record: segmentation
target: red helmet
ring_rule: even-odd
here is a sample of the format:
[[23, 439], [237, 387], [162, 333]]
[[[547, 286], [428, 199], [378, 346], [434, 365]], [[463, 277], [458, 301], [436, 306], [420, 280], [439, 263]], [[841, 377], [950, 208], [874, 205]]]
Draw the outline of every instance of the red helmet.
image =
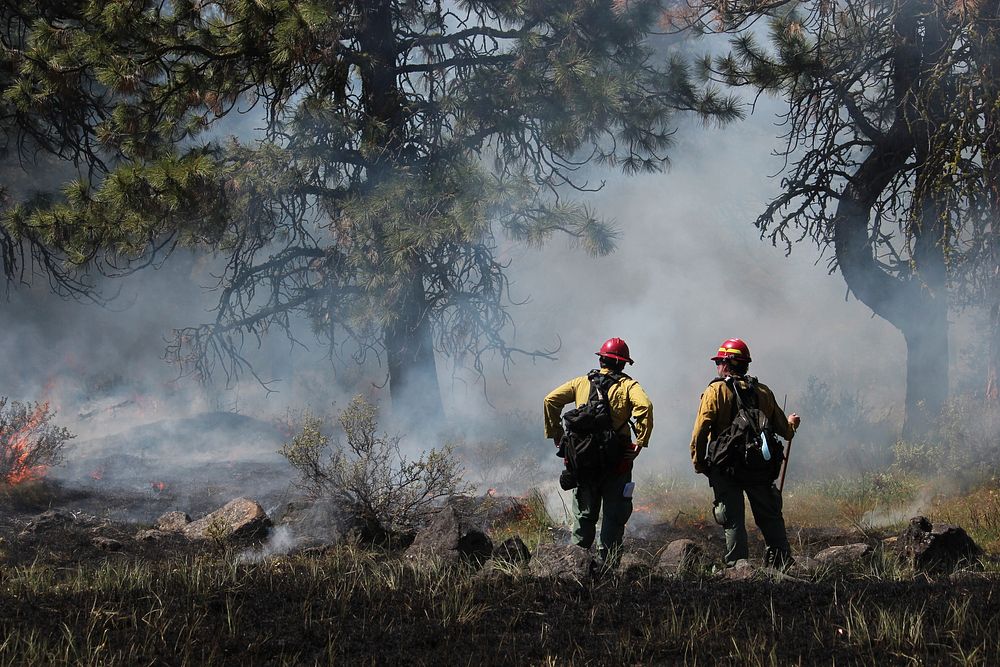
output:
[[711, 360], [717, 362], [730, 359], [747, 363], [751, 362], [751, 358], [749, 348], [745, 342], [738, 338], [730, 338], [723, 342], [720, 346], [716, 355], [711, 358]]
[[629, 354], [629, 349], [625, 341], [620, 338], [610, 338], [601, 346], [600, 351], [596, 353], [598, 356], [605, 357], [627, 362], [630, 364], [634, 363]]

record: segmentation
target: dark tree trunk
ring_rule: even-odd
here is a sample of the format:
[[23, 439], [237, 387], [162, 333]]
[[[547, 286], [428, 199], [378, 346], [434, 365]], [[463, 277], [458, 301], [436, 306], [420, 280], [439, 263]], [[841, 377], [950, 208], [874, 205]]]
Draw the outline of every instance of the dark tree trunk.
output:
[[[372, 146], [376, 155], [368, 171], [368, 183], [372, 187], [392, 179], [398, 173], [405, 149], [406, 119], [395, 67], [398, 49], [393, 22], [392, 2], [385, 0], [374, 0], [362, 4], [361, 50], [369, 55], [369, 61], [359, 67], [362, 81], [362, 96], [369, 120], [363, 140]], [[393, 311], [383, 332], [387, 358], [391, 398], [394, 406], [430, 420], [440, 419], [443, 414], [433, 346], [433, 338], [422, 274], [415, 264], [410, 271], [395, 277], [400, 285], [397, 298], [385, 305]], [[384, 230], [376, 229], [376, 252], [385, 255]]]
[[989, 0], [980, 4], [976, 24], [974, 41], [975, 57], [979, 67], [979, 78], [983, 85], [983, 98], [986, 104], [984, 124], [983, 168], [985, 176], [987, 209], [990, 235], [986, 265], [980, 269], [987, 272], [984, 284], [987, 291], [985, 305], [989, 315], [989, 349], [987, 363], [986, 400], [995, 405], [1000, 399], [1000, 314], [1000, 150], [1000, 0]]
[[940, 32], [934, 29], [934, 21], [916, 1], [901, 5], [896, 25], [898, 41], [893, 59], [893, 84], [897, 108], [893, 125], [856, 171], [842, 194], [833, 220], [834, 246], [839, 267], [851, 292], [876, 313], [901, 331], [907, 346], [906, 391], [903, 437], [920, 438], [928, 433], [948, 397], [948, 331], [943, 239], [944, 227], [934, 201], [929, 196], [920, 201], [911, 227], [914, 272], [896, 274], [888, 273], [877, 260], [870, 220], [879, 196], [915, 153], [919, 154], [927, 144], [925, 121], [911, 106], [917, 92], [921, 73], [941, 55]]
[[394, 319], [386, 329], [385, 336], [390, 382], [390, 392], [394, 407], [428, 420], [438, 420], [444, 416], [436, 369], [431, 327], [427, 314], [427, 306], [423, 282], [418, 274], [413, 276], [406, 286]]

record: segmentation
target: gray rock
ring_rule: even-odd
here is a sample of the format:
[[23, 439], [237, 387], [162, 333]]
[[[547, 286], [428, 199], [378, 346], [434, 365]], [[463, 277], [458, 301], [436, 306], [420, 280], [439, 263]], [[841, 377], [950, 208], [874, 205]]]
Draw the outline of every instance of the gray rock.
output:
[[265, 511], [256, 501], [246, 498], [238, 498], [231, 501], [221, 508], [202, 518], [185, 525], [181, 532], [190, 539], [224, 539], [228, 541], [243, 541], [263, 538], [266, 534], [271, 522]]
[[529, 567], [531, 574], [539, 577], [552, 578], [582, 583], [590, 579], [592, 571], [596, 568], [594, 559], [588, 550], [576, 545], [565, 545], [543, 544], [538, 547], [532, 555]]
[[731, 567], [725, 568], [722, 573], [723, 578], [732, 581], [747, 581], [765, 577], [760, 569], [756, 567], [747, 559], [740, 559]]
[[520, 537], [514, 536], [504, 541], [493, 549], [492, 556], [493, 560], [510, 564], [519, 565], [529, 563], [531, 556], [530, 551]]
[[933, 571], [938, 572], [951, 570], [960, 564], [975, 561], [984, 552], [961, 527], [948, 524], [933, 525], [927, 517], [919, 516], [911, 519], [910, 524], [898, 538], [894, 546], [898, 555], [915, 569], [919, 571]]
[[137, 541], [144, 542], [157, 542], [167, 537], [169, 533], [156, 529], [149, 529], [145, 530], [141, 530], [136, 533], [134, 537]]
[[692, 568], [704, 560], [704, 552], [700, 545], [691, 539], [679, 539], [670, 542], [657, 560], [655, 567], [656, 573], [667, 576], [671, 576]]
[[97, 548], [108, 551], [118, 551], [123, 548], [123, 544], [119, 541], [108, 537], [97, 536], [92, 538], [91, 543]]
[[171, 511], [163, 514], [155, 521], [154, 525], [155, 529], [164, 532], [182, 532], [192, 521], [190, 517], [186, 513], [179, 511]]
[[629, 580], [635, 580], [647, 575], [650, 571], [650, 565], [646, 560], [637, 554], [632, 552], [625, 552], [621, 557], [617, 565], [616, 570], [619, 576]]
[[820, 551], [814, 556], [814, 560], [823, 565], [831, 565], [842, 566], [854, 564], [859, 560], [871, 554], [872, 550], [870, 545], [863, 543], [854, 543], [856, 544], [833, 546], [829, 547]]
[[446, 505], [434, 517], [428, 525], [419, 530], [405, 553], [410, 558], [438, 557], [448, 561], [463, 561], [481, 565], [489, 559], [493, 552], [493, 544], [489, 537], [478, 527], [463, 519], [453, 507]]

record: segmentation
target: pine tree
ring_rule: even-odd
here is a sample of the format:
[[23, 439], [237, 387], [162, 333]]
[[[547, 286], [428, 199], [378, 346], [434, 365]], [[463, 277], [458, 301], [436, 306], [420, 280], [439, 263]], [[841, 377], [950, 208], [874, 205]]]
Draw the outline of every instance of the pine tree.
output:
[[[360, 362], [369, 354], [385, 355], [392, 398], [431, 417], [441, 412], [434, 350], [483, 370], [484, 355], [545, 354], [512, 346], [506, 265], [496, 250], [499, 236], [538, 245], [557, 233], [569, 234], [594, 253], [610, 252], [617, 232], [569, 195], [590, 189], [587, 166], [594, 163], [631, 173], [664, 169], [678, 110], [726, 121], [739, 115], [734, 100], [692, 86], [684, 65], [657, 57], [649, 41], [663, 7], [653, 0], [497, 0], [450, 3], [431, 0], [254, 0], [169, 4], [94, 0], [76, 22], [39, 28], [32, 61], [43, 64], [64, 56], [113, 91], [118, 101], [97, 134], [123, 162], [99, 184], [78, 184], [65, 204], [32, 216], [29, 225], [120, 230], [112, 242], [122, 257], [143, 253], [151, 242], [205, 243], [228, 258], [215, 322], [180, 330], [170, 354], [204, 377], [221, 367], [230, 378], [253, 368], [243, 345], [276, 327], [292, 335], [294, 316], [307, 315], [334, 353], [349, 348]], [[225, 133], [224, 120], [240, 115], [261, 118], [262, 133], [252, 139], [208, 140], [207, 131]], [[85, 232], [70, 239], [83, 258], [90, 251]], [[45, 65], [21, 75], [25, 86], [45, 75]]]
[[[905, 437], [923, 437], [928, 433], [947, 398], [949, 385], [948, 307], [954, 303], [996, 304], [997, 136], [997, 15], [997, 2], [952, 5], [931, 0], [820, 2], [728, 3], [703, 7], [695, 22], [713, 30], [706, 18], [717, 17], [722, 30], [735, 33], [732, 53], [703, 65], [727, 83], [780, 94], [788, 102], [784, 154], [788, 160], [781, 191], [755, 221], [763, 236], [790, 249], [793, 242], [810, 237], [823, 250], [832, 250], [829, 267], [842, 273], [852, 294], [901, 331], [907, 345]], [[769, 21], [768, 41], [761, 43], [758, 31], [747, 27], [762, 17]]]

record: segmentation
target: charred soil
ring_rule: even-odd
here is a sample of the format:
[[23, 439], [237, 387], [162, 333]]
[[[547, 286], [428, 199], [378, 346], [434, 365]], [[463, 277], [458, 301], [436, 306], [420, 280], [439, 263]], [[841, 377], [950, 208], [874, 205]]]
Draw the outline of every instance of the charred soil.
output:
[[[707, 567], [672, 576], [660, 575], [652, 563], [667, 540], [698, 537], [709, 551], [719, 547], [695, 526], [663, 526], [628, 544], [639, 565], [572, 581], [536, 577], [515, 566], [478, 571], [471, 566], [407, 558], [401, 552], [365, 549], [345, 544], [269, 557], [253, 546], [190, 541], [175, 535], [150, 543], [135, 538], [142, 525], [118, 522], [63, 508], [23, 507], [0, 518], [2, 561], [0, 568], [0, 628], [7, 640], [0, 645], [0, 664], [202, 665], [350, 664], [874, 664], [995, 664], [1000, 654], [1000, 579], [990, 561], [956, 572], [931, 575], [880, 566], [888, 556], [880, 550], [863, 564], [784, 577], [758, 568], [741, 581]], [[797, 533], [810, 549], [855, 540], [857, 535], [811, 529]]]

